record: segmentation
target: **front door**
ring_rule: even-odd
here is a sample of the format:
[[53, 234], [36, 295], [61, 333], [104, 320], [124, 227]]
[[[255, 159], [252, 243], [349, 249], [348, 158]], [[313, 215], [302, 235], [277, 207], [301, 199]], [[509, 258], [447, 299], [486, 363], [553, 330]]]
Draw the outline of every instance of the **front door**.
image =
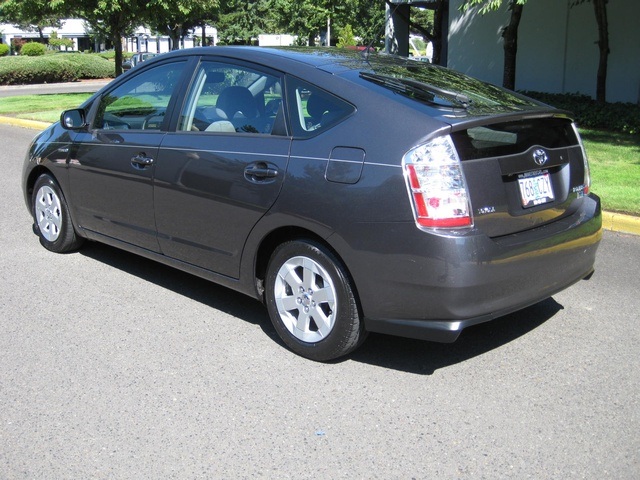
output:
[[101, 96], [91, 109], [93, 117], [89, 132], [78, 134], [73, 145], [69, 165], [69, 178], [74, 196], [71, 203], [74, 207], [79, 227], [91, 232], [123, 241], [149, 250], [158, 251], [153, 206], [153, 177], [158, 154], [158, 148], [165, 134], [163, 127], [165, 116], [172, 97], [184, 71], [186, 62], [178, 61], [144, 69], [138, 74]]

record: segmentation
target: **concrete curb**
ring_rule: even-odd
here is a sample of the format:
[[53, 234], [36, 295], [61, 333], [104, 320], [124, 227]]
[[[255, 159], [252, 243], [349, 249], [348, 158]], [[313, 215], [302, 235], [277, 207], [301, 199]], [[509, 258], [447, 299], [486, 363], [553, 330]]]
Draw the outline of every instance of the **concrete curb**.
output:
[[49, 127], [52, 123], [31, 120], [16, 118], [12, 117], [0, 116], [0, 124], [16, 126], [38, 130], [43, 130]]
[[603, 228], [606, 230], [610, 230], [615, 232], [626, 233], [637, 235], [640, 235], [640, 218], [634, 216], [611, 212], [604, 211], [603, 214]]
[[[640, 235], [640, 217], [605, 211], [603, 214], [603, 229], [616, 232]], [[45, 130], [51, 123], [21, 119], [17, 118], [0, 116], [0, 124], [3, 124], [39, 130]]]

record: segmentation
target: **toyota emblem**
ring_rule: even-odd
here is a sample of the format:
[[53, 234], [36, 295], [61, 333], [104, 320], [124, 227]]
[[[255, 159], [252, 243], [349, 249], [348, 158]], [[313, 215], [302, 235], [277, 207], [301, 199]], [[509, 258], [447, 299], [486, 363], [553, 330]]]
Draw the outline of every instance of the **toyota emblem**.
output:
[[540, 166], [543, 166], [548, 160], [548, 156], [546, 152], [542, 149], [536, 149], [533, 153], [533, 158], [536, 164]]

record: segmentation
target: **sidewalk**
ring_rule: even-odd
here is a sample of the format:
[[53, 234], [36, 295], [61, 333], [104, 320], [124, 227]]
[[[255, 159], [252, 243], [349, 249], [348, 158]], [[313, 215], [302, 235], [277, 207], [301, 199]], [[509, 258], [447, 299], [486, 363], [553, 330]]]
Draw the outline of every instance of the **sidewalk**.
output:
[[0, 97], [8, 97], [22, 95], [39, 94], [74, 93], [93, 93], [109, 83], [110, 79], [90, 79], [73, 82], [54, 83], [44, 84], [14, 85], [0, 85]]
[[[616, 232], [640, 235], [640, 217], [611, 212], [603, 211], [603, 229]], [[49, 126], [49, 123], [0, 116], [0, 124], [3, 124], [39, 130], [43, 130]]]

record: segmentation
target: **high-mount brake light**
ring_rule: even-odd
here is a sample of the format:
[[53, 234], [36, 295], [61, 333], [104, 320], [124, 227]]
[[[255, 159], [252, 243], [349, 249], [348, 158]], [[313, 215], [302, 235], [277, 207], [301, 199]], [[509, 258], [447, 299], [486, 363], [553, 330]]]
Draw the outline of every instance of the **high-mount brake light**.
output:
[[468, 227], [473, 225], [468, 192], [459, 158], [451, 138], [447, 135], [413, 148], [404, 155], [403, 160], [408, 189], [411, 199], [416, 222], [419, 227], [430, 228], [455, 228]]

